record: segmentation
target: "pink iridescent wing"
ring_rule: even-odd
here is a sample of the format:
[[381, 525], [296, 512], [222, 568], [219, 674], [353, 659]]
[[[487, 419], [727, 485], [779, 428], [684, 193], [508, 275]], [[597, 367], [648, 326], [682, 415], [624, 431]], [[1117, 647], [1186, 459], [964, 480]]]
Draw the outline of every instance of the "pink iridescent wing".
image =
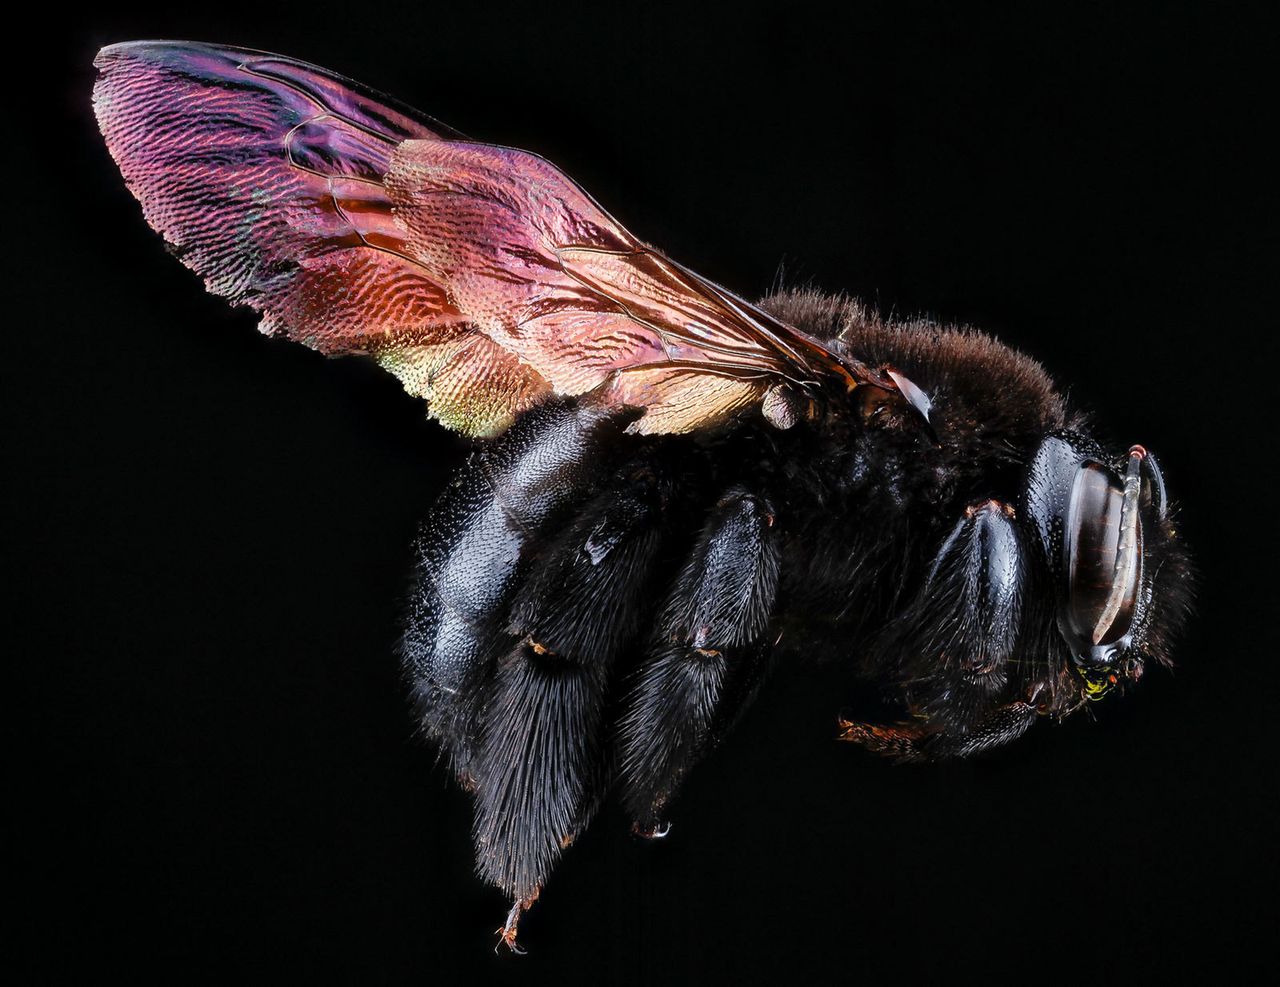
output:
[[431, 415], [466, 434], [496, 435], [524, 410], [553, 395], [579, 395], [644, 409], [635, 431], [682, 433], [759, 402], [774, 387], [813, 389], [831, 380], [846, 386], [883, 379], [859, 364], [838, 360], [822, 346], [636, 240], [567, 177], [535, 154], [467, 141], [449, 128], [330, 72], [275, 55], [189, 43], [143, 42], [108, 47], [98, 55], [94, 104], [107, 145], [150, 222], [212, 291], [261, 312], [263, 329], [333, 355], [367, 353], [428, 402]]

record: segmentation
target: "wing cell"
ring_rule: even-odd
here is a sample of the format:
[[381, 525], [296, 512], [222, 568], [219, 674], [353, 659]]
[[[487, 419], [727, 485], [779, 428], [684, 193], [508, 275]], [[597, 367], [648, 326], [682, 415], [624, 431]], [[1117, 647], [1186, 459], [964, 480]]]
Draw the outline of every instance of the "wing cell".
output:
[[96, 59], [95, 109], [106, 143], [148, 219], [213, 292], [261, 313], [261, 329], [332, 355], [370, 354], [446, 425], [470, 435], [497, 435], [525, 410], [557, 394], [642, 408], [634, 432], [685, 432], [717, 422], [757, 402], [779, 383], [812, 390], [832, 380], [847, 385], [884, 381], [638, 241], [551, 163], [529, 152], [468, 141], [454, 130], [347, 79], [282, 56], [192, 43], [142, 42], [106, 47]]

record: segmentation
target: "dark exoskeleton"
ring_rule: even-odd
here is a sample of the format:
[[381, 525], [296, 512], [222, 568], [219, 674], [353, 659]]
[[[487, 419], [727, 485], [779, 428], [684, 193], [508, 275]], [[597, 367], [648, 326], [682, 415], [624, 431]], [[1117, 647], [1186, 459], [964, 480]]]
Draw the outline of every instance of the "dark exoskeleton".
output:
[[796, 292], [764, 305], [834, 348], [846, 346], [905, 380], [897, 392], [860, 387], [841, 410], [795, 415], [785, 433], [759, 413], [713, 435], [648, 437], [628, 434], [629, 415], [573, 400], [533, 411], [500, 439], [474, 453], [423, 526], [403, 655], [421, 722], [475, 800], [474, 838], [479, 871], [514, 900], [502, 939], [514, 948], [518, 915], [533, 902], [557, 858], [582, 830], [608, 790], [618, 793], [641, 835], [663, 835], [666, 808], [687, 773], [737, 718], [771, 667], [811, 659], [848, 660], [873, 689], [896, 697], [900, 716], [888, 723], [840, 721], [845, 738], [906, 761], [966, 756], [1018, 737], [1040, 716], [1061, 717], [1140, 675], [1147, 660], [1163, 661], [1188, 602], [1189, 573], [1155, 457], [1138, 447], [1114, 456], [1090, 438], [1083, 418], [1072, 417], [1039, 366], [982, 335], [919, 323], [887, 325], [850, 303]]

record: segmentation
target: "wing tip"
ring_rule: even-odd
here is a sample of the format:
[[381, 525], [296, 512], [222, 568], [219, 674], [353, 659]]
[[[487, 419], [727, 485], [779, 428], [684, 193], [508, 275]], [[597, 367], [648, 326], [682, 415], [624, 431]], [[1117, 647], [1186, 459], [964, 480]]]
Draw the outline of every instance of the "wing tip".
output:
[[[102, 47], [92, 61], [99, 74], [94, 87], [94, 104], [110, 99], [102, 83], [118, 71], [122, 92], [127, 91], [130, 77], [135, 73], [145, 76], [149, 71], [187, 77], [195, 83], [207, 83], [209, 79], [246, 81], [240, 70], [247, 68], [255, 86], [276, 87], [278, 91], [295, 90], [294, 94], [333, 109], [332, 100], [339, 99], [344, 109], [364, 118], [363, 126], [377, 130], [390, 126], [395, 139], [429, 139], [466, 140], [464, 134], [392, 97], [321, 66], [264, 50], [205, 42], [161, 39], [124, 41]], [[370, 105], [377, 111], [369, 115]]]
[[203, 43], [173, 40], [136, 40], [116, 43], [102, 47], [93, 58], [93, 65], [97, 72], [92, 94], [93, 109], [100, 128], [104, 133], [114, 105], [113, 81], [111, 77], [115, 71], [131, 66], [170, 67], [179, 67], [195, 55], [227, 55], [233, 50]]

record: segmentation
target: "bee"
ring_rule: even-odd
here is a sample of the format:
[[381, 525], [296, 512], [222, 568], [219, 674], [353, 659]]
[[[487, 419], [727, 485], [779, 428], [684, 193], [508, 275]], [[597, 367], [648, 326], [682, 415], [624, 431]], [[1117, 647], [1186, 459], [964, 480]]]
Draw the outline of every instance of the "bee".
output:
[[474, 439], [477, 446], [428, 515], [418, 538], [400, 655], [419, 725], [473, 799], [476, 869], [512, 901], [497, 943], [518, 951], [517, 922], [607, 795], [619, 797], [641, 837], [665, 836], [669, 807], [689, 772], [724, 736], [774, 669], [804, 662], [842, 662], [882, 715], [838, 720], [839, 737], [902, 761], [972, 756], [1018, 738], [1040, 717], [1059, 719], [1138, 681], [1149, 663], [1166, 663], [1191, 599], [1191, 567], [1156, 455], [1144, 448], [1106, 446], [1036, 362], [979, 332], [921, 321], [889, 321], [849, 299], [789, 290], [752, 304], [633, 236], [567, 176], [537, 154], [477, 141], [348, 79], [281, 55], [194, 43], [136, 42], [101, 50], [93, 104], [108, 148], [149, 222], [212, 292], [260, 313], [262, 331], [334, 356], [363, 354], [394, 375], [440, 424]]

